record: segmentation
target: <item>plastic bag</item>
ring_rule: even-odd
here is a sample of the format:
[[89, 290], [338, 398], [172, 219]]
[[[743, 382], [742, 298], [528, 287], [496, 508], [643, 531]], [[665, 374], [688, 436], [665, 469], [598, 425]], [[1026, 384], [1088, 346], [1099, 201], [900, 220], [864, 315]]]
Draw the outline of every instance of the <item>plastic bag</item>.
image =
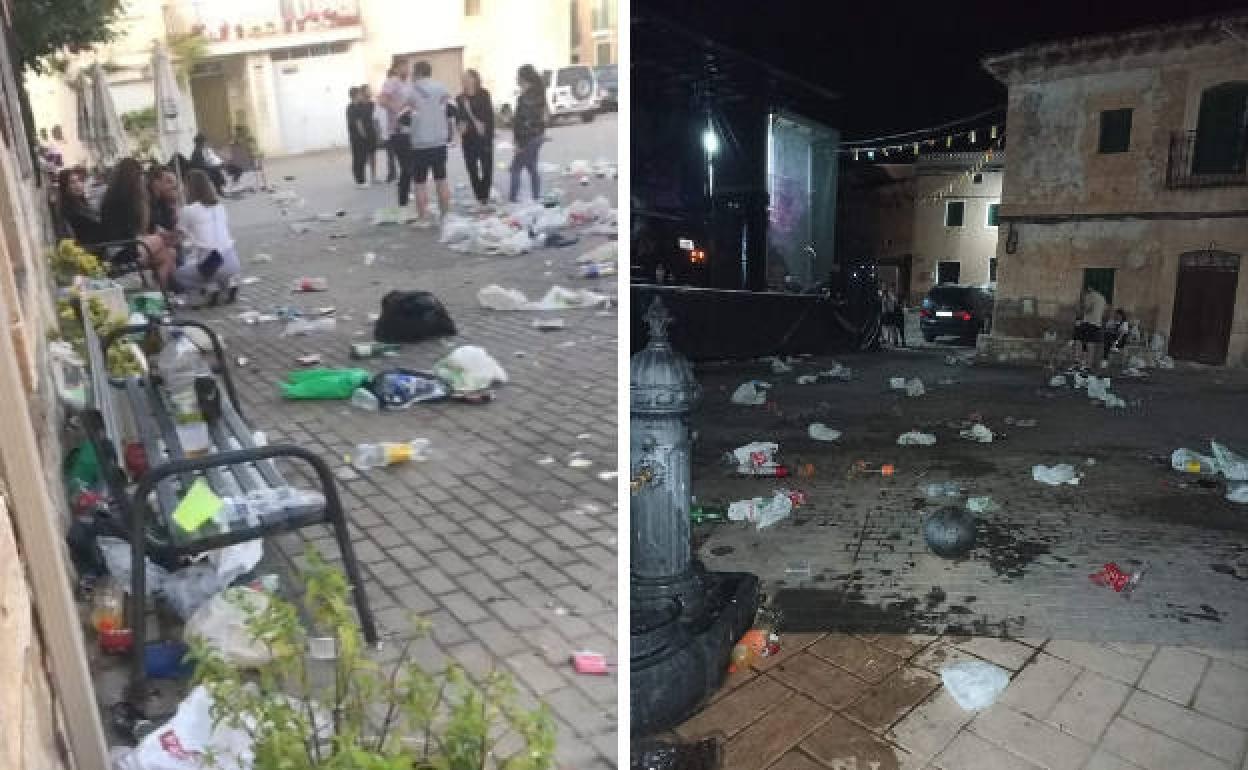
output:
[[287, 382], [281, 384], [283, 395], [286, 399], [297, 400], [345, 400], [350, 398], [354, 390], [370, 380], [371, 376], [367, 370], [353, 368], [347, 369], [315, 368], [314, 369], [291, 371], [287, 377]]
[[576, 262], [579, 264], [598, 264], [618, 261], [618, 242], [607, 242], [601, 244], [577, 257]]
[[[118, 538], [110, 537], [99, 537], [97, 541], [109, 573], [128, 594], [131, 587], [131, 549], [129, 543]], [[148, 598], [154, 597], [160, 593], [169, 574], [165, 569], [157, 565], [147, 556], [145, 574], [145, 591]]]
[[1010, 680], [1008, 672], [1003, 668], [981, 661], [966, 661], [945, 666], [940, 671], [942, 681], [946, 689], [961, 708], [967, 711], [979, 711], [991, 705], [1008, 685]]
[[901, 434], [897, 440], [897, 444], [901, 446], [928, 446], [936, 444], [936, 437], [932, 434], [923, 433], [918, 431], [911, 431]]
[[477, 297], [478, 301], [482, 306], [493, 310], [504, 311], [515, 311], [527, 309], [529, 301], [523, 293], [514, 289], [506, 289], [496, 285], [490, 285], [478, 290]]
[[443, 380], [451, 384], [452, 389], [458, 393], [472, 392], [484, 390], [496, 383], [507, 383], [508, 377], [502, 366], [482, 348], [473, 346], [461, 346], [435, 364], [433, 373]]
[[1228, 501], [1240, 504], [1248, 504], [1248, 482], [1241, 482], [1228, 484], [1226, 498]]
[[764, 529], [789, 516], [793, 507], [792, 499], [786, 493], [778, 492], [769, 500], [760, 497], [747, 500], [736, 501], [730, 504], [727, 513], [727, 519], [734, 521], [745, 521], [755, 523], [757, 529]]
[[446, 244], [454, 244], [469, 241], [474, 238], [475, 230], [472, 220], [456, 215], [449, 215], [443, 223], [440, 242]]
[[777, 374], [787, 373], [793, 371], [793, 366], [779, 357], [772, 357], [768, 359], [772, 373]]
[[1234, 481], [1248, 481], [1248, 458], [1233, 451], [1227, 447], [1215, 441], [1210, 444], [1218, 469], [1227, 480]]
[[774, 455], [778, 451], [779, 445], [773, 442], [754, 442], [734, 449], [732, 455], [738, 469], [745, 471], [758, 468], [770, 467], [775, 465]]
[[374, 377], [364, 391], [374, 398], [368, 405], [373, 409], [399, 409], [406, 408], [412, 404], [443, 400], [450, 397], [452, 388], [451, 384], [433, 374], [405, 369], [391, 369], [383, 372]]
[[382, 299], [381, 312], [374, 329], [374, 337], [376, 341], [388, 343], [411, 343], [439, 337], [454, 336], [458, 332], [445, 307], [432, 293], [424, 291], [396, 291], [388, 292]]
[[808, 426], [808, 434], [810, 438], [820, 441], [837, 441], [841, 436], [843, 432], [831, 428], [822, 422], [813, 423]]
[[246, 623], [249, 615], [263, 612], [267, 608], [268, 598], [264, 593], [247, 587], [233, 587], [220, 592], [193, 613], [184, 628], [184, 638], [188, 643], [195, 638], [200, 638], [218, 651], [227, 662], [242, 668], [256, 667], [269, 662], [272, 656], [265, 643], [254, 638]]
[[768, 384], [756, 380], [744, 383], [735, 390], [731, 397], [732, 403], [742, 405], [750, 405], [757, 406], [766, 404]]
[[981, 443], [990, 443], [994, 440], [994, 435], [993, 431], [983, 424], [977, 423], [969, 428], [960, 432], [960, 437], [964, 439], [975, 441]]
[[1173, 452], [1171, 458], [1171, 465], [1173, 469], [1180, 472], [1195, 473], [1206, 475], [1212, 475], [1217, 473], [1219, 469], [1215, 459], [1181, 447]]
[[180, 704], [171, 720], [144, 737], [135, 748], [119, 752], [113, 759], [113, 770], [200, 770], [208, 765], [208, 755], [212, 757], [211, 767], [217, 770], [251, 770], [254, 760], [250, 739], [244, 730], [236, 729], [215, 721], [212, 714], [213, 699], [207, 688], [201, 685], [192, 689]]
[[1033, 466], [1033, 480], [1043, 483], [1053, 486], [1066, 485], [1076, 485], [1080, 484], [1080, 479], [1073, 466], [1066, 464], [1060, 464], [1051, 467], [1042, 465]]
[[925, 389], [921, 380], [915, 378], [906, 382], [905, 387], [906, 392], [909, 397], [919, 397], [925, 395]]

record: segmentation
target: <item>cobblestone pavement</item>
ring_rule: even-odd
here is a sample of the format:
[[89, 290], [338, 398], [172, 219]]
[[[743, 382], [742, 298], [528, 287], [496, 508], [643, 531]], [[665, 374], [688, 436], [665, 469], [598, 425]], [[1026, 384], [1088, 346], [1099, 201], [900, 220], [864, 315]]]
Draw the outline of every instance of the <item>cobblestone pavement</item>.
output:
[[[945, 365], [944, 352], [924, 350], [841, 357], [855, 372], [854, 381], [796, 385], [796, 376], [829, 368], [827, 359], [799, 363], [794, 372], [775, 376], [764, 362], [702, 366], [697, 373], [706, 395], [692, 422], [699, 435], [695, 450], [694, 493], [704, 503], [771, 495], [779, 487], [798, 487], [811, 497], [790, 519], [763, 531], [738, 523], [699, 526], [700, 554], [710, 568], [756, 572], [790, 630], [935, 633], [950, 630], [978, 635], [1238, 647], [1248, 639], [1248, 508], [1228, 503], [1220, 491], [1188, 483], [1169, 468], [1169, 454], [1179, 446], [1206, 452], [1210, 436], [1242, 450], [1248, 447], [1248, 423], [1240, 406], [1248, 372], [1195, 368], [1153, 373], [1146, 381], [1115, 380], [1113, 387], [1131, 406], [1116, 413], [1092, 404], [1080, 391], [1048, 388], [1044, 369]], [[923, 513], [932, 509], [919, 487], [949, 479], [961, 483], [969, 495], [990, 495], [1000, 510], [980, 516], [978, 544], [968, 559], [950, 562], [929, 552], [921, 534]], [[753, 440], [776, 441], [789, 468], [814, 465], [814, 477], [782, 479], [732, 478], [720, 458], [724, 453]], [[1130, 598], [1088, 580], [1106, 561], [1146, 573]], [[1033, 464], [1072, 463], [1084, 477], [1080, 486], [1049, 487], [1032, 480]], [[768, 407], [733, 406], [728, 398], [739, 382], [756, 378], [774, 383]], [[959, 423], [976, 412], [1001, 437], [986, 445], [959, 439]], [[855, 460], [896, 464], [896, 477], [846, 475]], [[929, 392], [915, 399], [888, 389], [893, 376], [921, 377]], [[835, 444], [808, 438], [807, 425], [819, 420], [845, 433]], [[936, 434], [936, 446], [896, 446], [897, 436], [913, 429]], [[1006, 417], [1037, 420], [1035, 428], [1006, 424]]]
[[[491, 313], [477, 305], [476, 291], [490, 282], [522, 290], [535, 299], [553, 284], [579, 288], [593, 283], [569, 276], [576, 256], [604, 239], [583, 237], [579, 245], [509, 258], [463, 255], [439, 246], [437, 229], [371, 225], [373, 209], [394, 203], [392, 186], [354, 190], [344, 152], [271, 161], [269, 181], [301, 195], [308, 204], [284, 217], [268, 194], [229, 203], [245, 275], [256, 277], [236, 306], [187, 313], [210, 320], [225, 336], [230, 356], [249, 359], [234, 371], [250, 421], [274, 443], [287, 442], [311, 448], [337, 467], [358, 557], [366, 574], [367, 592], [388, 641], [382, 657], [396, 655], [414, 612], [433, 622], [432, 638], [417, 646], [417, 659], [432, 666], [449, 657], [480, 674], [497, 667], [513, 673], [527, 701], [549, 703], [558, 721], [560, 767], [571, 769], [616, 767], [616, 677], [578, 676], [568, 663], [571, 652], [588, 648], [616, 658], [616, 480], [598, 474], [616, 469], [616, 312], [596, 310], [563, 311], [566, 330], [545, 333], [531, 327], [532, 313]], [[511, 379], [487, 405], [437, 404], [382, 415], [355, 410], [345, 402], [285, 402], [276, 387], [302, 354], [320, 353], [326, 366], [347, 366], [350, 342], [372, 339], [368, 314], [378, 312], [380, 298], [391, 289], [430, 289], [445, 303], [460, 332], [456, 339], [403, 346], [401, 355], [383, 364], [428, 369], [454, 345], [481, 345], [503, 365]], [[428, 461], [357, 475], [340, 460], [357, 441], [431, 439], [434, 456]], [[555, 128], [546, 159], [563, 164], [575, 158], [615, 157], [615, 120], [607, 117], [591, 125]], [[244, 325], [236, 316], [247, 308], [269, 313], [282, 306], [337, 308], [337, 330], [303, 337], [281, 337], [281, 324]], [[329, 532], [314, 528], [276, 540], [280, 556], [296, 561], [308, 544], [337, 556]], [[615, 181], [595, 178], [588, 187], [551, 175], [545, 183], [567, 187], [569, 200], [604, 195], [615, 203]], [[326, 276], [331, 287], [326, 293], [292, 294], [289, 286], [300, 276]], [[291, 219], [328, 213], [303, 235], [291, 232]], [[453, 181], [463, 182], [463, 164], [453, 149], [450, 166]], [[589, 468], [568, 467], [574, 452], [594, 462]], [[613, 279], [592, 286], [613, 291]]]
[[[733, 676], [702, 711], [676, 730], [675, 738], [693, 739], [719, 733], [727, 738], [724, 770], [1081, 770], [1243, 770], [1248, 767], [1248, 651], [1134, 644], [1092, 643], [1025, 638], [1020, 640], [921, 635], [863, 635], [800, 633], [782, 635], [780, 652]], [[992, 705], [978, 713], [964, 711], [941, 684], [942, 666], [969, 661], [984, 661], [1006, 669], [1012, 680]]]

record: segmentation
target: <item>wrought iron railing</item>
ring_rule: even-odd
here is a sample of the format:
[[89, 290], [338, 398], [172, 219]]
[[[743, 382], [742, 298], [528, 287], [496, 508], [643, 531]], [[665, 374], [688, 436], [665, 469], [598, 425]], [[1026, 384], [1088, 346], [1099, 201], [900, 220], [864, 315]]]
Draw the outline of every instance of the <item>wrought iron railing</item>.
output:
[[1227, 154], [1226, 149], [1219, 147], [1216, 152], [1200, 148], [1196, 131], [1172, 133], [1170, 140], [1166, 184], [1169, 189], [1238, 186], [1248, 185], [1248, 147], [1241, 147], [1237, 153]]

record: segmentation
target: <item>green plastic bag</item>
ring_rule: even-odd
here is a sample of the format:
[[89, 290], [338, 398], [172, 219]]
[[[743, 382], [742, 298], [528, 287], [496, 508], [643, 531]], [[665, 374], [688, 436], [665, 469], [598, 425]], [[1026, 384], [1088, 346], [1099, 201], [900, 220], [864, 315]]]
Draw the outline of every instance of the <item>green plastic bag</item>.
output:
[[287, 382], [281, 384], [284, 397], [293, 400], [345, 400], [350, 398], [355, 389], [369, 381], [372, 376], [367, 370], [353, 368], [345, 369], [317, 368], [290, 372], [287, 377]]

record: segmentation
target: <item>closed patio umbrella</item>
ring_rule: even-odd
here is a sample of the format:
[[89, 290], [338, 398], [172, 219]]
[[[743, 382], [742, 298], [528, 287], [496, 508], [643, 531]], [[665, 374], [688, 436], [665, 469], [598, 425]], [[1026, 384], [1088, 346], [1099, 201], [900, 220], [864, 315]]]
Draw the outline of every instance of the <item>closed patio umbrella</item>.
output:
[[[184, 171], [181, 167], [183, 147], [183, 124], [181, 104], [183, 100], [167, 49], [158, 42], [153, 48], [152, 70], [155, 92], [155, 105], [157, 117], [158, 140], [163, 157], [172, 160], [175, 166], [175, 173], [180, 181]], [[178, 185], [178, 191], [180, 203], [182, 194], [182, 186]]]
[[94, 150], [97, 162], [104, 166], [111, 166], [130, 152], [128, 139], [117, 113], [104, 69], [97, 60], [90, 70], [90, 94], [86, 118], [89, 124], [89, 144]]

